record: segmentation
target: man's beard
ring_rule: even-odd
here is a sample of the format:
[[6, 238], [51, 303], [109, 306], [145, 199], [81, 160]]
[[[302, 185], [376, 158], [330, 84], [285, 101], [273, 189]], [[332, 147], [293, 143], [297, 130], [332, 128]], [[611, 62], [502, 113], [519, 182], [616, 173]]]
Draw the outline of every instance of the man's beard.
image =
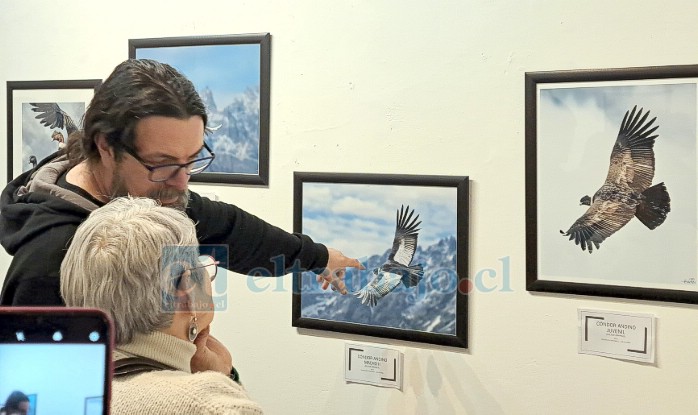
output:
[[[189, 197], [189, 193], [188, 189], [184, 191], [179, 191], [175, 189], [164, 186], [158, 190], [150, 192], [146, 195], [130, 195], [126, 187], [123, 179], [119, 173], [115, 172], [113, 178], [111, 187], [112, 191], [111, 199], [124, 196], [148, 197], [156, 200], [164, 206], [174, 208], [178, 210], [185, 211], [188, 205]], [[162, 203], [163, 200], [169, 200], [175, 198], [175, 201], [167, 204]]]

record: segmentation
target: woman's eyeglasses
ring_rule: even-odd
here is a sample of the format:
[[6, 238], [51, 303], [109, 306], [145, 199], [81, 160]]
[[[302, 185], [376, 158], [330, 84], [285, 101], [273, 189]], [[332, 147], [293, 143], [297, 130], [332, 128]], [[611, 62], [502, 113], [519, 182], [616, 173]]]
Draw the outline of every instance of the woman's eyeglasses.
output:
[[187, 269], [194, 274], [196, 270], [204, 270], [205, 274], [204, 275], [209, 277], [210, 281], [212, 281], [216, 278], [219, 261], [216, 261], [212, 256], [208, 255], [200, 255], [197, 260], [199, 265]]

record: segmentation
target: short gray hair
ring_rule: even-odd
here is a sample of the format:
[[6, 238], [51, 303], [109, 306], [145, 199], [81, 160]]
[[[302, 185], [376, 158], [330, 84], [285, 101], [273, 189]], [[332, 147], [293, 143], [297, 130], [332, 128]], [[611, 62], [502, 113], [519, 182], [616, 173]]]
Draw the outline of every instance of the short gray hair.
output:
[[[113, 319], [116, 331], [116, 344], [130, 343], [136, 333], [146, 334], [170, 326], [172, 321], [173, 298], [167, 294], [163, 281], [168, 281], [168, 276], [162, 272], [170, 267], [164, 265], [184, 262], [192, 264], [198, 254], [198, 245], [194, 224], [183, 212], [159, 205], [157, 201], [147, 198], [120, 197], [93, 211], [78, 228], [61, 266], [61, 294], [67, 306], [99, 308], [107, 312]], [[182, 247], [182, 249], [167, 249], [167, 247]]]

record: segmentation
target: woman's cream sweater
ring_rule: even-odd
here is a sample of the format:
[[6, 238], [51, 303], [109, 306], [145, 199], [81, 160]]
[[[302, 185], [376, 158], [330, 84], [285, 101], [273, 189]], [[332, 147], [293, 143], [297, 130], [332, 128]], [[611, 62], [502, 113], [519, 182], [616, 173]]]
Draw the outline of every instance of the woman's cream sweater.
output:
[[115, 378], [112, 384], [111, 415], [149, 414], [154, 415], [190, 414], [243, 414], [258, 415], [263, 413], [259, 405], [250, 399], [244, 387], [219, 372], [210, 371], [191, 373], [190, 362], [196, 350], [194, 344], [160, 332], [156, 332], [146, 335], [137, 335], [131, 343], [117, 347], [113, 355], [114, 361], [127, 357], [138, 356], [149, 358], [177, 369], [177, 370], [158, 370], [134, 375]]

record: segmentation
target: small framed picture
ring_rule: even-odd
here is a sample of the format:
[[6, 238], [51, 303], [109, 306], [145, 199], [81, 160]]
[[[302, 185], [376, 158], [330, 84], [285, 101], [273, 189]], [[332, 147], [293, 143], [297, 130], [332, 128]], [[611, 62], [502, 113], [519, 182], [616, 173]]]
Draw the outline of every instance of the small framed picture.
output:
[[294, 229], [341, 250], [347, 256], [359, 259], [366, 270], [347, 269], [345, 280], [348, 292], [345, 296], [330, 290], [323, 291], [316, 280], [316, 274], [307, 270], [294, 271], [293, 320], [294, 327], [359, 334], [467, 348], [468, 240], [468, 177], [364, 174], [312, 173], [295, 172], [294, 177]]
[[8, 137], [7, 141], [8, 157], [8, 181], [37, 165], [42, 160], [65, 146], [71, 133], [82, 127], [82, 121], [86, 108], [95, 92], [101, 83], [100, 79], [90, 79], [86, 80], [26, 81], [7, 81], [7, 113]]
[[191, 177], [191, 182], [200, 182], [257, 185], [267, 185], [269, 172], [270, 60], [271, 35], [267, 33], [254, 34], [134, 39], [129, 39], [129, 58], [147, 58], [172, 65], [192, 82], [201, 96], [207, 108], [209, 130], [205, 140], [217, 157], [205, 172]]
[[688, 303], [698, 303], [698, 222], [696, 152], [698, 121], [698, 65], [570, 71], [532, 72], [525, 74], [526, 114], [526, 192], [527, 290], [553, 292]]

